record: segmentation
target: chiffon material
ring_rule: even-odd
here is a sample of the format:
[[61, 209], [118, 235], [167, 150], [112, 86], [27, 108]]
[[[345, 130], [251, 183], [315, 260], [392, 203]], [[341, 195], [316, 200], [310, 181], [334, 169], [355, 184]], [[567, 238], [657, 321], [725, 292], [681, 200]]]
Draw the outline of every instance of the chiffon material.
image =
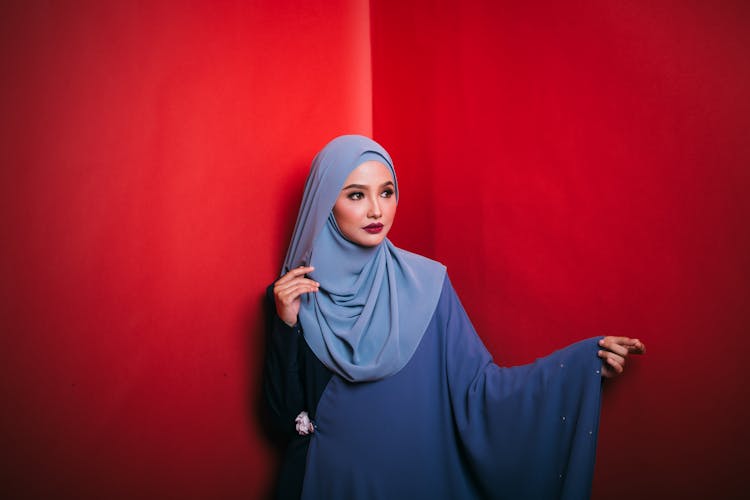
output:
[[356, 382], [379, 380], [398, 372], [409, 360], [418, 346], [437, 305], [446, 269], [439, 263], [397, 248], [387, 239], [375, 247], [363, 247], [347, 240], [340, 231], [332, 214], [332, 209], [348, 175], [363, 162], [375, 159], [390, 168], [398, 194], [397, 181], [390, 156], [380, 145], [365, 136], [349, 135], [333, 139], [313, 160], [292, 239], [281, 274], [305, 264], [316, 268], [309, 276], [320, 283], [319, 292], [304, 294], [301, 298], [299, 319], [307, 344], [323, 364], [345, 380]]
[[601, 389], [601, 365], [596, 338], [579, 342], [528, 365], [511, 368], [498, 368], [476, 334], [449, 281], [445, 280], [438, 306], [414, 356], [398, 374], [376, 382], [353, 384], [334, 374], [327, 383], [315, 411], [316, 431], [309, 439], [302, 494], [305, 499], [480, 498], [562, 498], [577, 499], [589, 497], [595, 456]]

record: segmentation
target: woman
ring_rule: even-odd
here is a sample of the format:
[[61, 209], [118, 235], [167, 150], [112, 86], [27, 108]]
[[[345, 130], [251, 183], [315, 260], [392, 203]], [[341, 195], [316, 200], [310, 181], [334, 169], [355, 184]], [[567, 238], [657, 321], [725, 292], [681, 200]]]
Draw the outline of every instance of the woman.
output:
[[274, 418], [290, 432], [295, 431], [282, 467], [279, 497], [336, 499], [377, 498], [582, 498], [590, 495], [599, 413], [601, 378], [621, 373], [628, 353], [642, 353], [646, 347], [636, 339], [609, 337], [584, 340], [526, 366], [499, 368], [477, 336], [441, 264], [397, 248], [386, 238], [395, 217], [399, 189], [390, 156], [380, 145], [363, 136], [341, 136], [330, 142], [314, 159], [281, 278], [269, 290], [271, 316], [264, 388]]

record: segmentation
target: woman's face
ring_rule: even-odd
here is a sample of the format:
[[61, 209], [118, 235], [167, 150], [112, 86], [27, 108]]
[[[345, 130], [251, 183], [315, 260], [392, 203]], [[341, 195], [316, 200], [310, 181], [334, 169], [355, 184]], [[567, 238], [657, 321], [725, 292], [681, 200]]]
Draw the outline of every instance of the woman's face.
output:
[[388, 167], [378, 161], [368, 161], [359, 165], [347, 178], [333, 209], [333, 213], [340, 230], [347, 239], [354, 243], [368, 247], [378, 245], [387, 235], [392, 225], [397, 205], [394, 180]]

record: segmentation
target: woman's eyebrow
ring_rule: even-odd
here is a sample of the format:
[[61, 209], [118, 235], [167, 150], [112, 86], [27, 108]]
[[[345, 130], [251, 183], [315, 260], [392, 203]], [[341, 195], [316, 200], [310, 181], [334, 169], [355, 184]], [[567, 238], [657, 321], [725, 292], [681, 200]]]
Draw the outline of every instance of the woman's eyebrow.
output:
[[[344, 190], [353, 188], [360, 189], [365, 189], [369, 186], [366, 185], [356, 184], [352, 184], [345, 186], [341, 189]], [[381, 183], [381, 187], [384, 187], [389, 185], [393, 186], [394, 185], [393, 181], [388, 180], [382, 184]]]

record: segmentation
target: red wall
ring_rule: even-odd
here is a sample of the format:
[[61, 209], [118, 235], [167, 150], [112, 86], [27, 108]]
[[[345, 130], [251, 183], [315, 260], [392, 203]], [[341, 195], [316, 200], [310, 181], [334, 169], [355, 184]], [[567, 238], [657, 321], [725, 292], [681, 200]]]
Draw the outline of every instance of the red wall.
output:
[[750, 9], [742, 2], [443, 2], [372, 1], [374, 137], [387, 145], [395, 160], [401, 183], [400, 214], [391, 239], [443, 261], [478, 331], [501, 364], [527, 362], [578, 338], [604, 334], [637, 336], [647, 342], [648, 356], [630, 363], [624, 378], [606, 384], [594, 492], [595, 498], [725, 498], [743, 496], [750, 416], [743, 358], [750, 348], [750, 196], [750, 63]]
[[254, 498], [266, 493], [276, 457], [260, 431], [257, 406], [261, 344], [260, 295], [279, 269], [311, 157], [328, 139], [343, 132], [373, 133], [395, 156], [402, 191], [395, 243], [444, 261], [479, 332], [502, 364], [525, 362], [578, 338], [604, 333], [638, 335], [648, 343], [649, 355], [630, 364], [625, 378], [607, 384], [594, 492], [597, 498], [740, 496], [750, 411], [742, 379], [750, 318], [749, 169], [750, 14], [743, 3], [653, 2], [526, 3], [353, 0], [284, 3], [266, 1], [181, 3], [21, 2], [0, 6], [0, 146], [0, 277], [0, 496], [39, 498]]
[[256, 498], [269, 488], [274, 458], [258, 427], [256, 411], [262, 341], [260, 296], [279, 271], [309, 162], [321, 145], [343, 131], [371, 133], [371, 108], [368, 3], [345, 0], [284, 7], [270, 0], [251, 2], [19, 2], [0, 6], [2, 143], [0, 230], [2, 234], [0, 297], [0, 392], [3, 402], [0, 439], [0, 496], [7, 498]]

